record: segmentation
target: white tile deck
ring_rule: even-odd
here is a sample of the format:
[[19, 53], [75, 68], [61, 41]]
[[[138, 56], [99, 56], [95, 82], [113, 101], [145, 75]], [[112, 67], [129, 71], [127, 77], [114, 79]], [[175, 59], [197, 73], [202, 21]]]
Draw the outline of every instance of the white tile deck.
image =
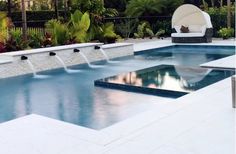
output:
[[[232, 108], [231, 101], [231, 85], [230, 78], [224, 80], [182, 97], [178, 99], [158, 102], [155, 108], [102, 130], [98, 131], [51, 119], [37, 115], [31, 115], [20, 118], [4, 123], [0, 124], [0, 154], [91, 154], [235, 154], [236, 150], [235, 148], [236, 144], [235, 134], [236, 110]], [[149, 42], [135, 45], [136, 51], [142, 48], [142, 46], [146, 48], [150, 47], [154, 48], [165, 45], [172, 45], [168, 40], [161, 41]]]

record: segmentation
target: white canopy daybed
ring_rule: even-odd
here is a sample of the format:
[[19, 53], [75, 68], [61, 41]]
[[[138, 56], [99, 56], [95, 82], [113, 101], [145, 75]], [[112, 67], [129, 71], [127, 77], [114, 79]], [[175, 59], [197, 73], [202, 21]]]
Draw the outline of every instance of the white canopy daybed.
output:
[[[185, 4], [177, 8], [173, 15], [172, 20], [172, 29], [173, 33], [171, 35], [173, 44], [174, 43], [192, 43], [211, 42], [212, 40], [213, 30], [211, 20], [209, 15], [205, 12], [201, 10], [197, 7], [191, 4]], [[188, 28], [189, 32], [184, 32], [186, 33], [181, 32], [181, 27], [184, 26]]]

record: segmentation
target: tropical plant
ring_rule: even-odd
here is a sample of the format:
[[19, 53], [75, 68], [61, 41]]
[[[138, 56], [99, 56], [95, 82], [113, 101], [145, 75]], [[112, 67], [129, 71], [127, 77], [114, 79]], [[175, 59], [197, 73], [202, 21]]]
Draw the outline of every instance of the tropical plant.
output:
[[52, 39], [52, 35], [50, 33], [46, 32], [43, 38], [42, 45], [44, 47], [49, 47], [53, 45]]
[[155, 35], [157, 38], [161, 38], [159, 37], [165, 34], [165, 30], [161, 29], [158, 31], [157, 32]]
[[74, 10], [80, 10], [82, 12], [89, 12], [92, 20], [93, 20], [98, 23], [99, 22], [101, 22], [103, 17], [112, 17], [118, 15], [118, 13], [116, 9], [106, 8], [104, 6], [104, 1], [102, 0], [71, 0], [72, 8]]
[[99, 41], [106, 43], [114, 43], [116, 39], [118, 39], [120, 36], [116, 34], [114, 28], [114, 24], [110, 22], [108, 23], [107, 23], [103, 25], [102, 24], [101, 30], [99, 34], [100, 38], [99, 36]]
[[9, 33], [10, 36], [6, 43], [6, 50], [9, 51], [16, 51], [26, 49], [28, 46], [28, 42], [23, 39], [23, 37], [21, 29], [11, 29]]
[[234, 29], [232, 28], [223, 28], [218, 31], [219, 36], [223, 38], [223, 39], [227, 39], [234, 36]]
[[90, 27], [90, 18], [89, 13], [85, 12], [84, 14], [78, 10], [76, 11], [72, 14], [71, 13], [71, 17], [69, 23], [70, 35], [71, 33], [72, 37], [74, 37], [77, 42], [85, 42], [89, 41], [89, 38], [88, 31]]
[[148, 37], [152, 38], [154, 35], [153, 31], [152, 31], [148, 22], [142, 22], [142, 23], [138, 25], [137, 31], [138, 32], [134, 33], [135, 38], [143, 38], [148, 36]]
[[131, 34], [133, 34], [135, 29], [137, 28], [138, 19], [133, 19], [135, 20], [129, 19], [127, 19], [125, 20], [119, 24], [118, 23], [115, 27], [117, 33], [121, 35], [121, 36], [125, 38], [129, 38]]
[[164, 7], [162, 7], [162, 11], [161, 12], [162, 14], [172, 16], [173, 13], [177, 8], [178, 7], [184, 3], [184, 0], [160, 0], [162, 4]]
[[50, 20], [45, 24], [46, 30], [47, 33], [51, 34], [52, 38], [52, 44], [55, 45], [62, 45], [66, 43], [66, 42], [69, 38], [69, 33], [67, 25], [66, 25], [62, 23], [59, 20], [53, 19], [51, 20]]
[[130, 0], [126, 8], [126, 12], [125, 10], [126, 15], [130, 16], [131, 17], [147, 16], [151, 16], [160, 14], [171, 15], [177, 7], [181, 5], [185, 1], [181, 0]]
[[7, 38], [8, 30], [7, 32], [8, 26], [8, 19], [6, 14], [2, 12], [0, 12], [0, 42], [5, 43], [5, 42]]
[[161, 0], [130, 0], [128, 4], [125, 12], [127, 16], [134, 17], [153, 15], [157, 13], [161, 13], [164, 6]]
[[106, 8], [115, 8], [120, 12], [126, 11], [125, 10], [127, 3], [128, 0], [104, 0], [104, 4]]
[[[223, 6], [219, 8], [215, 7], [211, 7], [207, 9], [209, 10], [206, 10], [209, 15], [210, 15], [212, 23], [214, 26], [214, 35], [212, 36], [216, 37], [219, 37], [219, 33], [218, 32], [221, 28], [228, 27], [227, 20], [226, 21], [227, 17], [227, 6]], [[235, 25], [235, 7], [233, 4], [231, 7], [231, 25]]]
[[209, 9], [208, 8], [208, 3], [204, 0], [202, 0], [202, 8], [205, 10]]
[[91, 24], [89, 29], [89, 33], [88, 36], [90, 40], [97, 39], [99, 39], [99, 34], [101, 31], [101, 30], [103, 23], [103, 18], [106, 17], [113, 17], [117, 15], [118, 15], [118, 13], [116, 9], [106, 8], [104, 6], [104, 1], [102, 0], [71, 0], [72, 11], [73, 10], [79, 10], [82, 12], [88, 12], [90, 16], [90, 20]]
[[161, 30], [164, 30], [165, 32], [165, 33], [161, 35], [170, 36], [172, 31], [171, 28], [171, 22], [170, 18], [167, 18], [163, 20], [159, 20], [154, 24], [152, 26], [153, 31], [159, 32], [157, 31]]
[[0, 11], [6, 11], [7, 9], [7, 2], [5, 1], [0, 1]]
[[29, 45], [31, 48], [38, 48], [42, 47], [43, 37], [44, 37], [43, 33], [38, 31], [34, 29], [29, 29], [28, 31]]

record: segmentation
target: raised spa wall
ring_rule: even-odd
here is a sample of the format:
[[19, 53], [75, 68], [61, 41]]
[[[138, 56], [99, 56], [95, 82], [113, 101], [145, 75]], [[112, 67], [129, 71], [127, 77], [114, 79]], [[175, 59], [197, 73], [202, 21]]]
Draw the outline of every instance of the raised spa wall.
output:
[[4, 78], [27, 74], [32, 73], [30, 67], [26, 61], [21, 60], [21, 56], [27, 56], [30, 61], [31, 61], [37, 72], [54, 69], [63, 67], [54, 56], [49, 56], [49, 52], [55, 52], [64, 62], [67, 66], [71, 66], [86, 63], [79, 53], [74, 53], [74, 49], [78, 49], [88, 58], [90, 62], [100, 61], [105, 59], [104, 55], [102, 54], [100, 50], [95, 50], [93, 47], [98, 46], [102, 47], [107, 54], [110, 59], [115, 58], [131, 55], [134, 53], [133, 44], [127, 43], [119, 43], [104, 45], [101, 43], [84, 43], [80, 44], [77, 44], [53, 47], [36, 49], [20, 51], [15, 52], [11, 52], [0, 54], [0, 78]]

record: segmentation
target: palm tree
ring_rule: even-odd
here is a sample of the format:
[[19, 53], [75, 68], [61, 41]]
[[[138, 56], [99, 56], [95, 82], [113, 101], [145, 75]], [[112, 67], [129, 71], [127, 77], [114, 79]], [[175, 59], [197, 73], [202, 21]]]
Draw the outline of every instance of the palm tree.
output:
[[27, 21], [26, 14], [25, 5], [25, 1], [23, 0], [21, 0], [22, 12], [22, 28], [23, 40], [26, 41], [27, 39]]
[[162, 3], [160, 2], [162, 1], [156, 0], [131, 0], [127, 6], [126, 11], [125, 11], [127, 15], [131, 17], [135, 17], [135, 16], [137, 17], [142, 16], [151, 15], [155, 13], [161, 13], [162, 8], [164, 7]]
[[231, 1], [229, 0], [227, 0], [227, 27], [230, 28], [231, 28]]

